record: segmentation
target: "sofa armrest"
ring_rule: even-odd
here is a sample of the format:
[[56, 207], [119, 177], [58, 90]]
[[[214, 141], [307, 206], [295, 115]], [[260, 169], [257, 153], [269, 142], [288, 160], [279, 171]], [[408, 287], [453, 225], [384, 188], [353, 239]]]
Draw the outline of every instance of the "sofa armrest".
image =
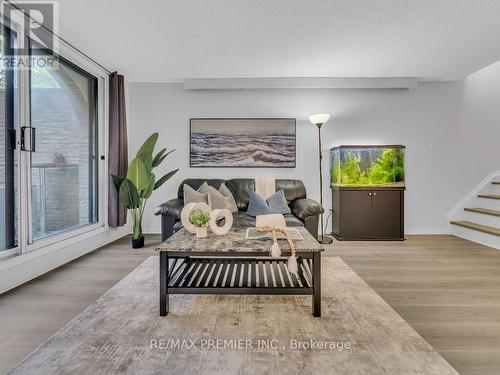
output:
[[181, 199], [175, 198], [177, 199], [172, 199], [158, 206], [155, 210], [154, 214], [157, 215], [166, 215], [171, 216], [177, 219], [180, 219], [181, 212], [184, 206], [184, 202], [183, 199]]
[[305, 198], [301, 198], [303, 199], [298, 199], [291, 203], [291, 209], [293, 214], [300, 219], [303, 220], [307, 217], [324, 213], [324, 208], [317, 202], [311, 199]]

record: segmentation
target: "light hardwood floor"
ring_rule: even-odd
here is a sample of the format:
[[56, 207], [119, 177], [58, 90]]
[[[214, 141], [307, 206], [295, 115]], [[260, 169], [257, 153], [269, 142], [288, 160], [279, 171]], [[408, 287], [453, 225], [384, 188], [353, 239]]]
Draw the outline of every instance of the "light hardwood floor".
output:
[[[450, 236], [408, 236], [408, 240], [403, 242], [336, 242], [326, 250], [325, 256], [339, 256], [348, 264], [453, 366], [463, 374], [500, 374], [500, 251]], [[154, 244], [159, 242], [159, 236], [150, 236], [148, 240], [149, 246], [141, 250], [132, 250], [129, 246], [129, 239], [122, 239], [66, 265], [14, 290], [0, 296], [0, 373], [4, 373], [115, 284], [152, 253]]]

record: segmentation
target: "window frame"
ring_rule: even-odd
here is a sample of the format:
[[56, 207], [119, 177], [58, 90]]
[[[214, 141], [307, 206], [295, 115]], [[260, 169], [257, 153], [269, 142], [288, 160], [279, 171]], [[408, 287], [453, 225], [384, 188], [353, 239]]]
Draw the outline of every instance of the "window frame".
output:
[[[96, 134], [97, 147], [96, 152], [96, 180], [97, 186], [96, 193], [98, 216], [97, 222], [72, 229], [32, 242], [31, 231], [32, 216], [31, 207], [31, 189], [29, 153], [20, 151], [19, 135], [16, 139], [16, 150], [18, 154], [19, 192], [17, 196], [17, 207], [19, 220], [18, 241], [18, 247], [0, 252], [0, 259], [9, 256], [17, 254], [26, 254], [36, 250], [50, 246], [62, 247], [89, 239], [96, 235], [109, 231], [107, 210], [108, 202], [108, 135], [109, 72], [87, 56], [83, 54], [65, 41], [59, 38], [57, 55], [61, 57], [76, 67], [97, 79]], [[22, 126], [30, 126], [30, 84], [29, 69], [17, 70], [18, 78], [18, 87], [17, 94], [18, 106], [17, 110], [18, 114], [17, 131]], [[19, 25], [4, 15], [4, 24], [16, 32], [21, 29]], [[53, 35], [51, 31], [43, 29], [41, 32]]]
[[[17, 145], [14, 151], [17, 162], [17, 181], [15, 191], [17, 186], [18, 194], [15, 194], [13, 205], [14, 203], [14, 211], [18, 219], [18, 226], [16, 236], [17, 234], [17, 243], [15, 247], [0, 251], [0, 259], [21, 253], [22, 244], [21, 233], [21, 225], [20, 216], [21, 212], [20, 205], [21, 201], [20, 196], [20, 174], [21, 170], [20, 151]], [[18, 34], [19, 26], [6, 18], [3, 18], [0, 24], [0, 28], [9, 29], [9, 37], [11, 33]], [[18, 117], [17, 122], [14, 120], [14, 129], [13, 127], [17, 139], [19, 119], [19, 113], [17, 113]], [[19, 90], [14, 90], [12, 100], [18, 100], [17, 93], [18, 95]], [[19, 101], [16, 109], [14, 105], [14, 111], [19, 112]], [[6, 206], [7, 208], [7, 201]]]

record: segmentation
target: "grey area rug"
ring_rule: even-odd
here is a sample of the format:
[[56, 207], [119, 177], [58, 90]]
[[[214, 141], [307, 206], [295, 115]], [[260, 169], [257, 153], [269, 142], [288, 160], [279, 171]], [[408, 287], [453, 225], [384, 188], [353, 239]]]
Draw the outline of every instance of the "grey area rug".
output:
[[13, 374], [214, 374], [456, 374], [455, 370], [392, 309], [351, 269], [339, 258], [323, 258], [322, 271], [322, 319], [311, 316], [311, 296], [240, 296], [178, 295], [170, 296], [170, 314], [166, 317], [160, 317], [158, 303], [158, 257], [151, 257], [27, 357], [13, 370]]

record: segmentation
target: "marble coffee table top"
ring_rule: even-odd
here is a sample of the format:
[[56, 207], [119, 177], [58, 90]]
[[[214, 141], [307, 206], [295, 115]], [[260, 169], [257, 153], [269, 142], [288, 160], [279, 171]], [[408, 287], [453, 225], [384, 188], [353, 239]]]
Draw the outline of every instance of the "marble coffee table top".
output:
[[[186, 229], [182, 228], [161, 244], [156, 249], [157, 251], [178, 252], [237, 252], [241, 253], [248, 252], [261, 252], [268, 255], [272, 241], [264, 239], [258, 240], [245, 240], [246, 228], [232, 230], [227, 234], [223, 236], [217, 236], [209, 231], [208, 237], [200, 239], [196, 238], [196, 235], [189, 233]], [[296, 252], [319, 252], [324, 250], [323, 246], [303, 227], [297, 227], [304, 240], [295, 240], [296, 248]], [[279, 243], [283, 254], [289, 252], [289, 247], [286, 240], [279, 239]]]

